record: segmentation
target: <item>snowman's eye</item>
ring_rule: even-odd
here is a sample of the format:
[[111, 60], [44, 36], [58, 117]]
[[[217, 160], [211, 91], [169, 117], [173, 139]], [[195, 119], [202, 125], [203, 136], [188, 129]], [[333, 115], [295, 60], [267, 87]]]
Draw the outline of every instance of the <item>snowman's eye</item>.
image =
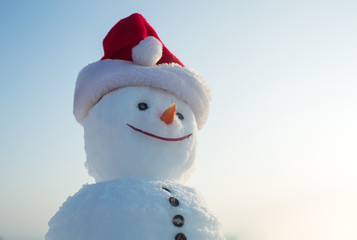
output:
[[139, 103], [138, 106], [139, 110], [143, 111], [147, 109], [148, 109], [148, 107], [147, 103], [143, 102]]
[[181, 121], [182, 119], [183, 121], [184, 117], [181, 113], [177, 112], [176, 114]]

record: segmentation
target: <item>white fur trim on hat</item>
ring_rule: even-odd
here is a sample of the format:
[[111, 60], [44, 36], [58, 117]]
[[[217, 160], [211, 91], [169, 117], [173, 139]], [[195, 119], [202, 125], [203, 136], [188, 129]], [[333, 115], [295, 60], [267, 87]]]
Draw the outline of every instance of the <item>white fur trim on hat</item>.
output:
[[74, 103], [74, 114], [78, 122], [82, 124], [93, 106], [106, 94], [116, 89], [131, 86], [144, 86], [157, 88], [166, 91], [187, 103], [191, 108], [195, 116], [197, 123], [199, 129], [202, 128], [207, 119], [209, 108], [210, 95], [208, 87], [199, 75], [193, 71], [176, 64], [161, 64], [150, 67], [138, 65], [132, 62], [121, 60], [113, 60], [107, 59], [90, 64], [81, 70], [78, 77], [75, 90]]
[[153, 66], [159, 61], [162, 56], [163, 48], [162, 44], [159, 40], [154, 37], [149, 36], [141, 41], [140, 42], [139, 44], [132, 48], [132, 58], [134, 63], [144, 66]]

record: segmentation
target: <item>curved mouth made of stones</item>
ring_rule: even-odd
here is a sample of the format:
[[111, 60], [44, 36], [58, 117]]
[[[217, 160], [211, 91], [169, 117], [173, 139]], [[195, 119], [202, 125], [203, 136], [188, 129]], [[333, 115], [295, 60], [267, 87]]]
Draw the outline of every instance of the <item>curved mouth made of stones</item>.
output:
[[162, 140], [167, 141], [180, 141], [184, 140], [188, 138], [193, 134], [191, 133], [182, 137], [176, 138], [168, 138], [159, 136], [142, 130], [135, 127], [129, 124], [127, 124], [129, 127], [136, 131], [146, 135], [152, 137]]

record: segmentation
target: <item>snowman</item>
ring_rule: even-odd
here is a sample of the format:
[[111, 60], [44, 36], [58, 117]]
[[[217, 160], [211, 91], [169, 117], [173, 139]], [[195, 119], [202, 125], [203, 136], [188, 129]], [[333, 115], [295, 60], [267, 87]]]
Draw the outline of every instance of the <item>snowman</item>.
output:
[[199, 75], [184, 66], [163, 44], [154, 30], [140, 14], [133, 14], [117, 23], [109, 32], [103, 42], [104, 56], [101, 60], [88, 65], [79, 74], [76, 85], [74, 101], [74, 115], [84, 129], [85, 149], [87, 158], [85, 163], [89, 174], [95, 178], [96, 183], [83, 186], [75, 195], [68, 198], [49, 222], [49, 229], [45, 240], [141, 240], [145, 239], [162, 240], [215, 240], [224, 239], [219, 221], [205, 204], [199, 193], [193, 188], [182, 185], [191, 174], [196, 155], [198, 130], [202, 128], [207, 118], [210, 95], [208, 88]]

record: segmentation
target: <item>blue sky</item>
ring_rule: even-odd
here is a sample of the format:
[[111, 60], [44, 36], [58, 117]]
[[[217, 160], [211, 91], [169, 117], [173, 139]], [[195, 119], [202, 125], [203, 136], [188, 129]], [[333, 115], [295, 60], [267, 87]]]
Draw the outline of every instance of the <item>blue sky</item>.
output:
[[207, 124], [200, 134], [200, 146], [196, 170], [189, 183], [202, 192], [209, 204], [221, 219], [227, 234], [236, 235], [242, 240], [295, 239], [336, 239], [342, 231], [346, 235], [344, 239], [356, 239], [357, 209], [353, 203], [357, 201], [357, 163], [357, 44], [357, 3], [353, 1], [277, 1], [197, 1], [193, 2], [143, 1], [9, 1], [1, 4], [0, 13], [0, 72], [1, 76], [0, 103], [1, 114], [0, 126], [0, 235], [5, 239], [41, 239], [47, 230], [47, 222], [66, 198], [77, 191], [85, 183], [92, 182], [83, 165], [85, 158], [82, 129], [72, 115], [73, 90], [77, 74], [87, 64], [99, 60], [103, 53], [101, 43], [109, 29], [119, 20], [135, 12], [143, 14], [158, 33], [165, 44], [185, 65], [198, 71], [211, 87], [212, 95], [211, 111]]

